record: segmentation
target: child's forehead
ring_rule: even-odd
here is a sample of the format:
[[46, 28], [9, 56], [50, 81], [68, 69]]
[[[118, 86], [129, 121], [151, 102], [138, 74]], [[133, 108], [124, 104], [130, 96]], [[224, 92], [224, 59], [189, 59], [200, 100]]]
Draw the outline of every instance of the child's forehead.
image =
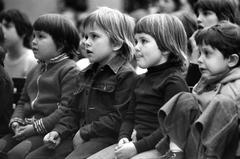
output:
[[33, 30], [33, 33], [36, 34], [49, 34], [50, 36], [50, 34], [43, 30]]
[[103, 28], [102, 28], [98, 25], [96, 23], [91, 25], [90, 24], [84, 27], [84, 33], [95, 32], [105, 32]]

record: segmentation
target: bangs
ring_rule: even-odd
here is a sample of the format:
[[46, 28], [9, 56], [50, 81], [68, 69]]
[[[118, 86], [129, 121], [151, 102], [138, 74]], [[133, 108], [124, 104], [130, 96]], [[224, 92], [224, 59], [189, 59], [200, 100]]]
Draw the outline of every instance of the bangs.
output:
[[216, 3], [219, 3], [220, 5], [220, 2], [216, 2], [219, 0], [200, 0], [195, 4], [194, 9], [194, 11], [197, 16], [198, 14], [198, 10], [200, 10], [200, 9], [204, 11], [210, 10], [211, 11], [215, 11], [213, 12], [218, 13], [218, 11]]
[[57, 32], [56, 31], [56, 23], [59, 23], [58, 20], [57, 21], [54, 17], [46, 15], [42, 15], [44, 16], [40, 16], [34, 23], [33, 26], [34, 30], [39, 31], [43, 31], [49, 33]]
[[155, 19], [157, 15], [151, 15], [147, 16], [139, 20], [136, 25], [134, 29], [134, 34], [139, 33], [145, 33], [150, 35], [152, 36], [154, 35], [151, 35], [155, 33], [155, 29], [158, 28], [159, 24], [156, 24], [156, 19]]

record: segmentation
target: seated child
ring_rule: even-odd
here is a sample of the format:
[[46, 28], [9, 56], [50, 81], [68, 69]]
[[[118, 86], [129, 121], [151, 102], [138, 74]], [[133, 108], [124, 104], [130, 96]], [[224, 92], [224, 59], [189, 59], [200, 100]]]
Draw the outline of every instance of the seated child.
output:
[[161, 155], [155, 149], [156, 143], [163, 137], [158, 123], [157, 112], [168, 100], [176, 94], [183, 91], [188, 91], [188, 87], [184, 79], [183, 74], [186, 70], [186, 64], [187, 60], [185, 55], [187, 46], [187, 37], [182, 23], [177, 17], [165, 14], [153, 14], [142, 18], [138, 21], [135, 27], [135, 34], [136, 44], [135, 48], [136, 52], [136, 58], [138, 66], [142, 68], [147, 68], [148, 71], [144, 74], [138, 76], [133, 94], [133, 98], [130, 105], [126, 116], [121, 126], [118, 144], [113, 145], [89, 157], [89, 159], [97, 159], [101, 158], [108, 159], [114, 159], [115, 157], [119, 159], [125, 159], [132, 158], [136, 159], [147, 158], [157, 158]]
[[59, 15], [55, 14], [47, 14], [39, 17], [34, 23], [34, 38], [32, 42], [32, 46], [34, 53], [34, 55], [39, 61], [38, 65], [28, 74], [22, 94], [10, 121], [9, 125], [13, 132], [0, 139], [0, 150], [1, 154], [5, 154], [9, 159], [24, 159], [27, 154], [32, 151], [43, 145], [43, 136], [54, 128], [55, 124], [70, 110], [69, 105], [72, 99], [76, 84], [76, 78], [79, 72], [79, 70], [74, 61], [72, 60], [74, 55], [78, 49], [79, 45], [79, 38], [77, 30], [72, 24], [71, 22]]
[[[202, 75], [199, 81], [193, 88], [193, 94], [187, 95], [186, 94], [180, 95], [175, 105], [173, 101], [165, 105], [159, 112], [159, 116], [160, 126], [165, 136], [164, 138], [168, 139], [170, 151], [168, 154], [172, 154], [174, 157], [175, 150], [182, 153], [181, 158], [188, 159], [200, 159], [204, 158], [211, 159], [234, 159], [238, 141], [238, 113], [240, 98], [240, 58], [240, 27], [237, 25], [227, 21], [223, 21], [209, 28], [205, 28], [196, 34], [196, 42], [200, 51], [200, 55], [198, 59], [198, 64]], [[191, 96], [191, 98], [188, 102], [188, 108], [183, 104], [179, 104], [184, 100], [183, 96]], [[157, 145], [157, 149], [163, 153], [163, 140]]]

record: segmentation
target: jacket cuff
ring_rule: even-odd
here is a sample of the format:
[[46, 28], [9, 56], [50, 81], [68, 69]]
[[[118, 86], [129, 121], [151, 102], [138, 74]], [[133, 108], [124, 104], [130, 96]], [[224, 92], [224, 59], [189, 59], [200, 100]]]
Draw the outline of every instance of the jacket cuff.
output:
[[11, 128], [13, 122], [16, 122], [20, 124], [25, 125], [25, 121], [23, 119], [16, 117], [14, 118], [12, 118], [9, 123], [9, 128]]
[[33, 123], [33, 125], [35, 132], [37, 132], [39, 134], [46, 134], [47, 132], [47, 131], [42, 121], [42, 118], [38, 120]]

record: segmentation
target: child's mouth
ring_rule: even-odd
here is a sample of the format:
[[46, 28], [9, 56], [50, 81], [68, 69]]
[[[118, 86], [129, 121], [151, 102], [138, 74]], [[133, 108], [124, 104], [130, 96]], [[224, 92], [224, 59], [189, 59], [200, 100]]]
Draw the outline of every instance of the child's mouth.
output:
[[86, 50], [87, 54], [89, 54], [94, 53], [92, 51], [88, 50]]

